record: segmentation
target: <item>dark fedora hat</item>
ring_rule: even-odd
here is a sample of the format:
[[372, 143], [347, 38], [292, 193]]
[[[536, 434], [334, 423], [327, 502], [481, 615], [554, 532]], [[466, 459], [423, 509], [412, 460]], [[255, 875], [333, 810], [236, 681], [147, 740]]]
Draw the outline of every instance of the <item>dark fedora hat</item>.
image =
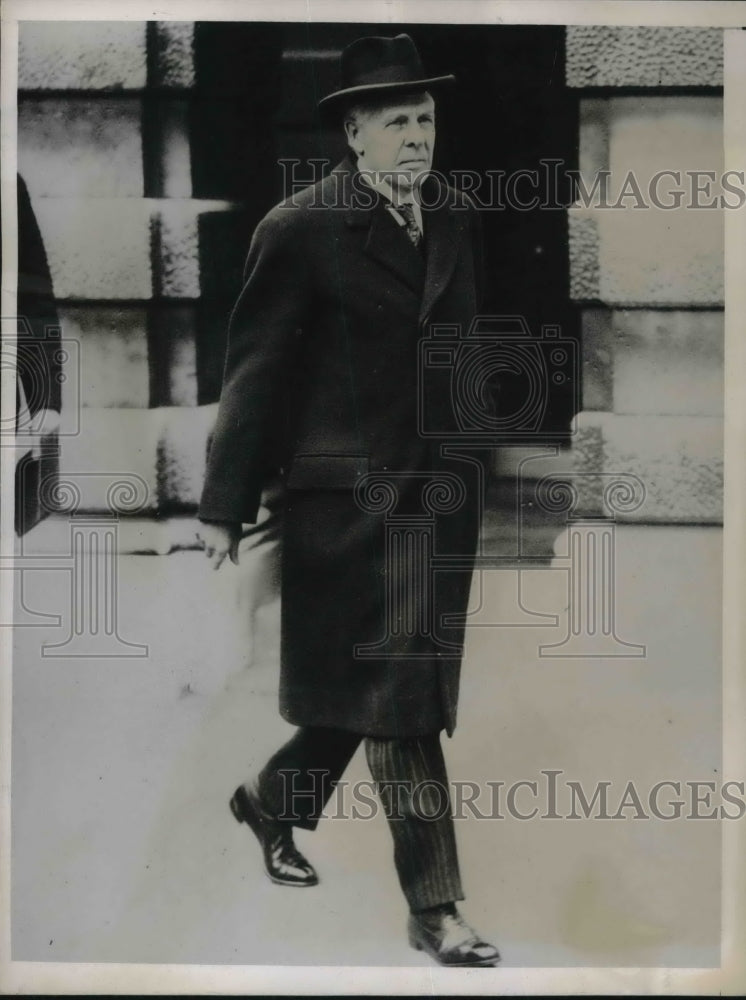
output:
[[328, 113], [347, 107], [358, 99], [364, 100], [370, 98], [454, 83], [456, 78], [452, 75], [430, 77], [426, 76], [417, 48], [409, 35], [403, 33], [393, 37], [370, 36], [357, 39], [344, 49], [341, 56], [340, 87], [319, 101], [319, 109]]

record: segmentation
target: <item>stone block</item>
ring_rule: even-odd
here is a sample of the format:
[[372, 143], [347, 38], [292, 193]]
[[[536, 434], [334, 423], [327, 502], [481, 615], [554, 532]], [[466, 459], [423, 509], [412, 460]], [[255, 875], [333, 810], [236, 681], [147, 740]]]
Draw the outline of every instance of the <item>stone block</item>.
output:
[[613, 409], [614, 413], [708, 416], [723, 416], [723, 383], [724, 337], [722, 312], [700, 310], [692, 311], [652, 311], [615, 311], [611, 319], [613, 344]]
[[18, 167], [33, 197], [67, 197], [90, 198], [143, 197], [141, 113], [139, 100], [95, 100], [46, 98], [19, 100], [18, 135]]
[[194, 50], [194, 21], [165, 21], [155, 23], [155, 64], [153, 79], [154, 85], [170, 88], [192, 88], [195, 83]]
[[719, 97], [677, 97], [621, 98], [610, 101], [609, 167], [612, 173], [612, 204], [625, 179], [632, 174], [648, 202], [654, 176], [665, 170], [681, 171], [681, 185], [669, 178], [658, 187], [658, 199], [666, 205], [670, 200], [668, 192], [679, 187], [686, 192], [680, 208], [668, 210], [653, 206], [646, 209], [633, 208], [636, 198], [626, 199], [627, 210], [611, 210], [599, 212], [601, 283], [601, 297], [606, 301], [636, 303], [717, 305], [723, 302], [723, 255], [724, 238], [722, 209], [686, 207], [695, 201], [704, 206], [718, 197], [720, 187], [712, 183], [709, 195], [696, 197], [691, 194], [693, 171], [709, 171], [717, 178], [723, 171], [723, 140], [722, 103]]
[[721, 87], [723, 83], [723, 30], [718, 28], [633, 26], [574, 25], [567, 28], [566, 61], [566, 81], [569, 87], [683, 87], [704, 86]]
[[704, 416], [723, 416], [723, 315], [721, 311], [639, 310], [617, 310], [585, 308], [582, 313], [583, 375], [583, 409], [633, 414], [658, 414]]
[[581, 320], [582, 330], [582, 406], [584, 410], [612, 411], [614, 407], [613, 402], [613, 384], [614, 364], [613, 341], [611, 329], [611, 312], [607, 309], [585, 308], [582, 312]]
[[170, 329], [169, 346], [170, 345], [168, 378], [171, 404], [177, 406], [196, 406], [198, 401], [198, 393], [196, 347], [196, 323], [191, 311], [188, 316], [180, 316]]
[[723, 103], [721, 96], [689, 95], [650, 96], [614, 97], [608, 100], [609, 165], [618, 184], [630, 172], [634, 172], [644, 191], [650, 177], [660, 170], [712, 170], [718, 173], [723, 170]]
[[[108, 199], [38, 198], [34, 205], [49, 259], [55, 292], [57, 298], [114, 299], [149, 299], [154, 295], [178, 299], [199, 299], [200, 292], [199, 216], [204, 213], [225, 212], [234, 209], [230, 202], [189, 199]], [[156, 272], [151, 276], [151, 258]]]
[[573, 208], [568, 211], [568, 241], [570, 269], [570, 297], [577, 301], [598, 299], [600, 292], [599, 232], [597, 219], [586, 210]]
[[60, 490], [76, 490], [80, 496], [79, 509], [83, 511], [111, 512], [111, 492], [117, 482], [128, 482], [135, 485], [131, 492], [130, 513], [147, 513], [156, 511], [158, 493], [157, 458], [160, 418], [158, 410], [123, 408], [87, 408], [80, 410], [80, 433], [75, 437], [61, 438], [60, 471]]
[[[116, 407], [147, 408], [149, 404], [149, 375], [147, 317], [144, 309], [128, 307], [64, 307], [60, 309], [60, 321], [64, 338], [76, 340], [79, 345], [79, 386], [76, 395], [82, 407]], [[63, 383], [63, 407], [65, 402], [65, 388]]]
[[85, 408], [81, 411], [79, 435], [61, 441], [60, 471], [61, 489], [69, 494], [72, 489], [80, 494], [79, 511], [105, 512], [110, 509], [110, 493], [113, 482], [130, 480], [136, 484], [137, 493], [131, 513], [194, 510], [198, 503], [204, 479], [208, 439], [216, 418], [217, 404], [197, 407], [162, 407], [147, 409], [110, 408]]
[[196, 407], [163, 407], [153, 412], [157, 413], [159, 422], [158, 465], [159, 501], [164, 509], [194, 508], [198, 504], [204, 480], [208, 439], [213, 427], [217, 412], [217, 404]]
[[171, 351], [170, 355], [169, 380], [170, 395], [172, 404], [178, 406], [193, 406], [197, 404], [198, 388], [197, 381], [196, 348], [196, 332], [193, 323], [180, 325], [174, 332], [170, 342]]
[[710, 216], [696, 220], [690, 215], [667, 225], [664, 220], [616, 214], [600, 218], [599, 299], [610, 305], [681, 307], [691, 305], [702, 307], [721, 307], [724, 300], [722, 238], [721, 221]]
[[602, 499], [610, 477], [627, 474], [637, 477], [644, 486], [644, 499], [638, 508], [625, 514], [615, 513], [618, 520], [646, 523], [722, 523], [723, 453], [723, 422], [721, 418], [701, 416], [635, 415], [584, 412], [578, 415], [578, 432], [572, 447], [575, 474], [579, 474], [580, 512], [611, 514]]
[[691, 305], [699, 307], [721, 307], [724, 301], [724, 261], [722, 217], [719, 212], [703, 213], [696, 217], [690, 212], [667, 220], [660, 215], [607, 212], [599, 215], [599, 298], [608, 305], [681, 307]]
[[[570, 238], [571, 294], [576, 300], [598, 298], [610, 305], [720, 306], [723, 301], [723, 212], [717, 205], [721, 190], [716, 180], [723, 170], [722, 132], [722, 103], [720, 97], [680, 96], [620, 98], [581, 103], [581, 171], [586, 192], [592, 191], [600, 170], [610, 170], [605, 207], [597, 192], [591, 207], [578, 205], [569, 212]], [[666, 171], [679, 172], [672, 178]]]
[[154, 248], [158, 258], [157, 264], [160, 295], [169, 298], [198, 298], [200, 293], [198, 238], [198, 219], [199, 203], [185, 199], [171, 202], [167, 200], [160, 202], [158, 210], [153, 217]]
[[579, 157], [578, 166], [581, 176], [587, 184], [601, 171], [608, 169], [609, 155], [609, 99], [581, 99], [579, 110]]
[[588, 512], [596, 514], [603, 511], [603, 495], [604, 449], [603, 420], [611, 415], [581, 411], [578, 415], [576, 433], [572, 441], [570, 471], [579, 474], [576, 479], [574, 474], [571, 481], [577, 493], [577, 511], [583, 513]]
[[119, 22], [113, 21], [22, 21], [19, 26], [19, 89], [92, 90], [110, 89], [115, 90], [144, 88], [147, 79], [146, 26], [142, 21]]
[[169, 304], [151, 311], [150, 334], [151, 406], [196, 406], [198, 401], [196, 346], [196, 319], [194, 306]]
[[158, 157], [156, 182], [157, 188], [155, 193], [164, 198], [190, 198], [193, 193], [192, 183], [189, 117], [189, 106], [186, 100], [169, 99], [157, 102], [157, 129], [160, 134], [160, 143], [151, 151]]
[[150, 204], [144, 199], [108, 199], [38, 198], [34, 207], [48, 257], [56, 298], [117, 299], [148, 299], [151, 295], [150, 250]]

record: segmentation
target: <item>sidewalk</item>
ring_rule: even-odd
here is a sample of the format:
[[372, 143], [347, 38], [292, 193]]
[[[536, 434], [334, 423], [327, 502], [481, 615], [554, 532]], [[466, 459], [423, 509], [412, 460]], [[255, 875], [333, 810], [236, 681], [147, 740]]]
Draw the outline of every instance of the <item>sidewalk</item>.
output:
[[[276, 709], [278, 601], [268, 592], [257, 613], [253, 664], [248, 668], [241, 580], [263, 555], [256, 551], [214, 575], [199, 551], [180, 551], [166, 556], [130, 555], [118, 559], [120, 637], [148, 646], [146, 658], [41, 658], [40, 645], [65, 638], [70, 574], [52, 571], [25, 574], [26, 606], [63, 615], [61, 625], [17, 629], [14, 668], [12, 957], [16, 960], [329, 965], [427, 965], [429, 960], [406, 945], [405, 909], [396, 880], [385, 819], [325, 819], [313, 835], [301, 830], [297, 840], [317, 867], [323, 882], [313, 890], [297, 891], [272, 885], [262, 872], [257, 844], [226, 808], [232, 790], [290, 731]], [[592, 790], [597, 781], [612, 781], [609, 800], [616, 807], [629, 780], [645, 792], [658, 780], [721, 780], [720, 581], [721, 533], [717, 528], [624, 526], [617, 529], [617, 630], [622, 639], [647, 646], [645, 658], [546, 658], [538, 646], [560, 642], [567, 631], [568, 576], [565, 562], [519, 570], [517, 562], [475, 578], [473, 622], [464, 663], [459, 723], [454, 739], [444, 743], [452, 781], [495, 782], [538, 781], [548, 768]], [[705, 966], [717, 964], [719, 946], [720, 826], [716, 821], [493, 819], [456, 821], [467, 900], [462, 909], [470, 921], [500, 946], [506, 966]], [[544, 553], [558, 529], [538, 525], [525, 541], [532, 554]], [[493, 552], [510, 543], [496, 518], [484, 530]], [[370, 777], [360, 752], [345, 777], [349, 782]], [[528, 812], [533, 804], [525, 787], [515, 801]]]

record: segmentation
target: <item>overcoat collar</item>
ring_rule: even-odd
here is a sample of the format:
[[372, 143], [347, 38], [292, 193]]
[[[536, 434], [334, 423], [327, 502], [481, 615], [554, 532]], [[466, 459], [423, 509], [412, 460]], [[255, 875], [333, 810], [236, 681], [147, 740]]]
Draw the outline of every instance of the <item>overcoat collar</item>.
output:
[[348, 155], [333, 171], [335, 203], [344, 210], [346, 224], [352, 228], [367, 229], [368, 233], [364, 249], [366, 253], [387, 268], [417, 293], [421, 292], [420, 323], [424, 323], [447, 286], [456, 265], [463, 228], [461, 217], [465, 213], [451, 210], [448, 188], [435, 176], [428, 177], [423, 185], [424, 203], [422, 209], [425, 254], [424, 267], [424, 287], [422, 277], [423, 261], [418, 251], [410, 245], [402, 246], [401, 235], [388, 216], [383, 198], [357, 175], [354, 163]]

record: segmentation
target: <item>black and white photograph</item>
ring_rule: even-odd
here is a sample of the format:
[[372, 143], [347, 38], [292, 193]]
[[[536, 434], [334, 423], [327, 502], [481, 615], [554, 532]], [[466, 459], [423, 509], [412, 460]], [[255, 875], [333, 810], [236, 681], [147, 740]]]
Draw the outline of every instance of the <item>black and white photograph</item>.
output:
[[203, 3], [9, 1], [2, 9], [2, 524], [0, 530], [2, 805], [0, 990], [11, 993], [453, 993], [741, 994], [746, 983], [743, 906], [746, 769], [744, 657], [744, 272], [746, 252], [746, 3]]

